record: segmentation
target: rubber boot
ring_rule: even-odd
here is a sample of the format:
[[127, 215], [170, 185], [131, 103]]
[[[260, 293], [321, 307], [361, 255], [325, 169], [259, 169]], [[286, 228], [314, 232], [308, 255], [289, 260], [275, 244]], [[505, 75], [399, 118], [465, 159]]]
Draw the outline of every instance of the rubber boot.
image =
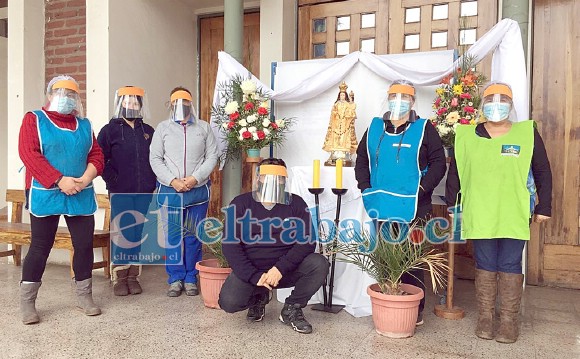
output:
[[23, 283], [21, 281], [20, 288], [20, 306], [22, 318], [22, 322], [26, 325], [38, 323], [40, 319], [37, 312], [35, 307], [35, 303], [37, 296], [38, 291], [41, 285], [41, 282]]
[[490, 340], [494, 338], [493, 328], [494, 324], [495, 305], [497, 293], [497, 272], [492, 272], [479, 269], [476, 269], [475, 278], [475, 285], [478, 310], [478, 317], [477, 326], [475, 332], [476, 336], [480, 338]]
[[94, 303], [92, 296], [92, 278], [89, 278], [82, 281], [76, 281], [73, 277], [73, 281], [75, 288], [76, 292], [78, 301], [77, 307], [82, 311], [88, 316], [93, 316], [100, 315], [101, 311], [99, 307]]
[[516, 274], [499, 272], [499, 285], [500, 307], [500, 323], [497, 336], [495, 341], [502, 343], [512, 343], [516, 342], [519, 335], [519, 315], [521, 300], [523, 289], [523, 282], [524, 278], [523, 274]]

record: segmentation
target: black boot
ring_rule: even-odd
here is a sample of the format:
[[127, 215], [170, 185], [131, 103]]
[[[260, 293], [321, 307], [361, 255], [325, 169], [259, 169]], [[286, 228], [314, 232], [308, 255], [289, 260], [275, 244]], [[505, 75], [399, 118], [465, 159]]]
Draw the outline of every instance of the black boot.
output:
[[247, 319], [251, 321], [258, 322], [262, 321], [265, 315], [265, 306], [269, 303], [270, 299], [270, 292], [266, 293], [259, 294], [254, 297], [255, 304], [251, 306], [248, 310], [247, 315]]
[[306, 334], [310, 334], [312, 331], [312, 327], [310, 323], [305, 319], [302, 310], [302, 306], [297, 303], [295, 304], [285, 304], [282, 310], [279, 318], [284, 324], [289, 325], [296, 331], [300, 333]]

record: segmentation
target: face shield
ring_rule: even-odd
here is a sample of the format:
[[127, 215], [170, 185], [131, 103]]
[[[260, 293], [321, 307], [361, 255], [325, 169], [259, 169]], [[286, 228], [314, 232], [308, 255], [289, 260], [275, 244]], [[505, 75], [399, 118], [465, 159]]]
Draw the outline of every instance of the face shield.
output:
[[406, 118], [410, 112], [414, 103], [415, 90], [412, 86], [403, 84], [394, 84], [389, 88], [388, 95], [388, 110], [390, 113], [390, 120], [397, 120], [402, 118]]
[[130, 120], [148, 117], [149, 113], [146, 99], [145, 92], [142, 88], [136, 87], [123, 87], [116, 91], [114, 109], [112, 116], [114, 118], [122, 118]]
[[48, 102], [46, 106], [48, 111], [54, 111], [66, 115], [70, 114], [79, 117], [84, 117], [84, 114], [81, 100], [79, 94], [79, 89], [77, 83], [72, 80], [59, 80], [54, 83], [48, 95]]
[[508, 86], [500, 84], [494, 84], [485, 89], [481, 112], [485, 120], [492, 122], [499, 122], [508, 119], [515, 121], [516, 117], [515, 110], [513, 106], [511, 89]]
[[192, 98], [190, 94], [185, 91], [181, 90], [177, 91], [171, 95], [170, 114], [170, 118], [177, 122], [186, 122], [191, 118], [193, 119], [198, 118], [192, 103]]
[[291, 201], [291, 195], [289, 191], [290, 187], [285, 166], [264, 164], [258, 167], [252, 183], [252, 193], [254, 200], [262, 203], [269, 204], [277, 203], [280, 204], [289, 205]]

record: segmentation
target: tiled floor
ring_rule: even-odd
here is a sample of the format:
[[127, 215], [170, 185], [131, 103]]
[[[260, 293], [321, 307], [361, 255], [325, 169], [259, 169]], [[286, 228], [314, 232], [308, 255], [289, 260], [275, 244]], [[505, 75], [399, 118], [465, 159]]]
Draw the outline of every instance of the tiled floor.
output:
[[265, 321], [258, 323], [246, 323], [245, 312], [229, 315], [221, 311], [204, 308], [200, 297], [169, 298], [165, 296], [165, 274], [163, 268], [149, 266], [144, 272], [143, 281], [144, 293], [138, 296], [114, 297], [109, 283], [99, 270], [95, 272], [94, 296], [104, 313], [97, 317], [87, 317], [74, 309], [74, 298], [68, 283], [68, 267], [49, 264], [39, 294], [37, 305], [42, 321], [38, 325], [26, 326], [21, 324], [18, 309], [18, 284], [21, 270], [0, 260], [0, 358], [270, 358], [491, 358], [496, 359], [511, 358], [536, 359], [545, 358], [580, 358], [580, 291], [548, 288], [527, 287], [523, 304], [521, 337], [517, 343], [508, 345], [477, 339], [474, 334], [475, 310], [473, 282], [460, 280], [456, 284], [457, 305], [463, 306], [467, 313], [466, 318], [457, 322], [436, 318], [432, 312], [435, 299], [434, 295], [428, 295], [424, 326], [418, 328], [414, 337], [407, 339], [389, 339], [375, 334], [371, 317], [355, 318], [344, 312], [334, 315], [305, 309], [305, 314], [314, 327], [314, 333], [308, 336], [295, 333], [277, 320], [281, 305], [275, 301], [268, 305]]

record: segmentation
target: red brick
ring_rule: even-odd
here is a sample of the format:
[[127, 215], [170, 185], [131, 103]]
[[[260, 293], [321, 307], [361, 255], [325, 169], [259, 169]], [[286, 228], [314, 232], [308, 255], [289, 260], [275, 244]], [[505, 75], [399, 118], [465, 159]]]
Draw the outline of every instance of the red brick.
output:
[[69, 46], [71, 47], [56, 48], [53, 52], [57, 55], [67, 55], [72, 54], [78, 51], [77, 47], [75, 46]]
[[82, 55], [84, 56], [77, 56], [67, 57], [65, 61], [68, 63], [86, 63], [86, 56]]
[[79, 72], [84, 73], [86, 73], [86, 60], [85, 63], [81, 65], [79, 65]]
[[78, 34], [82, 34], [82, 35], [86, 34], [86, 27], [82, 26], [84, 27], [79, 28]]
[[73, 37], [69, 37], [66, 39], [66, 43], [69, 44], [74, 44], [85, 43], [86, 39], [86, 37], [84, 36], [77, 36]]
[[48, 30], [50, 31], [45, 31], [45, 39], [48, 38], [54, 37], [52, 36], [54, 35], [52, 30]]
[[71, 74], [76, 72], [78, 68], [77, 66], [72, 65], [68, 65], [66, 66], [56, 67], [55, 69], [58, 73], [63, 74]]
[[79, 72], [77, 72], [75, 79], [76, 80], [80, 83], [85, 83], [86, 81], [86, 74], [82, 74]]
[[84, 17], [78, 16], [76, 17], [67, 19], [66, 22], [66, 26], [69, 27], [81, 26], [85, 26], [86, 22], [86, 18]]
[[66, 29], [62, 29], [54, 30], [54, 37], [64, 37], [72, 35], [76, 35], [78, 31], [78, 29], [74, 28], [64, 28]]
[[54, 57], [56, 58], [51, 58], [49, 61], [48, 59], [48, 63], [54, 65], [59, 65], [64, 63], [65, 61], [65, 59], [61, 57]]
[[51, 20], [46, 23], [46, 28], [48, 29], [52, 29], [61, 28], [65, 25], [65, 21], [63, 20]]
[[54, 49], [46, 49], [46, 46], [45, 49], [45, 56], [50, 56], [54, 55], [55, 51], [54, 53]]
[[86, 6], [86, 0], [71, 0], [66, 3], [67, 8], [68, 7], [82, 7]]
[[79, 9], [77, 15], [80, 16], [85, 16], [86, 14], [86, 7], [83, 7]]
[[63, 38], [58, 38], [54, 39], [46, 39], [45, 42], [45, 46], [47, 47], [51, 47], [63, 45], [65, 44], [65, 39]]
[[47, 67], [45, 73], [47, 75], [48, 75], [52, 76], [56, 74], [56, 69], [51, 67]]
[[61, 1], [56, 1], [52, 0], [54, 1], [46, 1], [45, 10], [47, 12], [55, 10], [64, 8], [66, 5], [66, 3]]
[[79, 15], [79, 10], [76, 9], [72, 10], [66, 9], [66, 11], [59, 11], [54, 13], [53, 17], [59, 19], [71, 19]]

